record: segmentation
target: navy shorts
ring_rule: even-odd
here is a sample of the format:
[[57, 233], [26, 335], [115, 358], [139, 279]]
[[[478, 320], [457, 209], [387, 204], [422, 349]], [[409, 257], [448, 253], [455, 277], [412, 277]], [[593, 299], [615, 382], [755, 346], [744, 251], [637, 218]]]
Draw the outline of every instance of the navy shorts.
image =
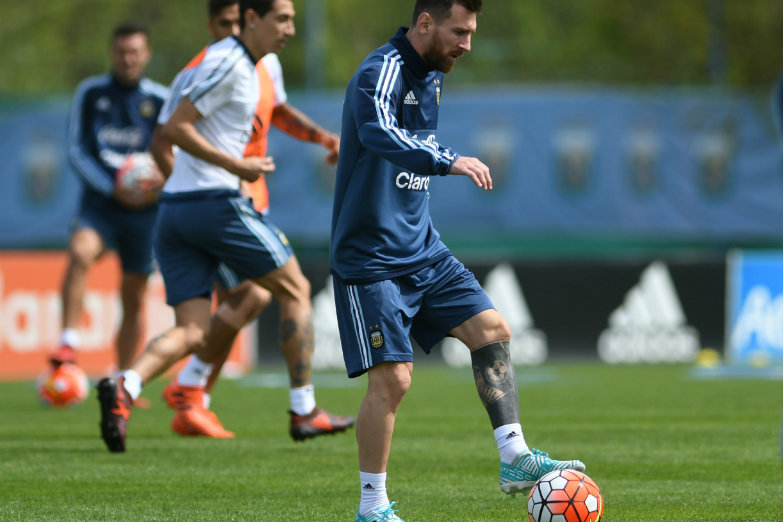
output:
[[[235, 272], [224, 263], [221, 262], [218, 267], [216, 282], [222, 288], [227, 291], [230, 291], [243, 282]], [[262, 216], [266, 219], [267, 213], [266, 212], [261, 212]], [[252, 205], [252, 200], [248, 198], [248, 202]]]
[[209, 190], [162, 195], [156, 226], [155, 253], [165, 285], [168, 305], [175, 306], [184, 301], [198, 297], [209, 298], [221, 263], [232, 272], [237, 281], [256, 279], [286, 264], [293, 253], [288, 240], [279, 229], [265, 219], [238, 191], [226, 190]]
[[344, 359], [349, 377], [357, 377], [373, 366], [386, 361], [413, 362], [413, 341], [427, 353], [453, 329], [482, 311], [494, 308], [492, 302], [480, 286], [474, 275], [451, 255], [444, 259], [410, 274], [367, 284], [346, 284], [337, 277], [333, 278], [338, 323]]
[[88, 192], [85, 192], [82, 196], [78, 214], [73, 224], [73, 229], [92, 228], [99, 234], [107, 247], [115, 249], [120, 259], [123, 272], [131, 272], [148, 275], [154, 270], [153, 244], [154, 228], [158, 207], [154, 205], [140, 210], [129, 209], [120, 205], [110, 198]]

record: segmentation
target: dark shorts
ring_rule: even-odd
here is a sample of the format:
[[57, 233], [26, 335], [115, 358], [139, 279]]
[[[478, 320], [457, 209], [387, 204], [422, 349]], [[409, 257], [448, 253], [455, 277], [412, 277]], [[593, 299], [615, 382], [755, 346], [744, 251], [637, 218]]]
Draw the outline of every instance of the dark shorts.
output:
[[[236, 272], [230, 268], [224, 263], [221, 262], [218, 267], [216, 282], [221, 288], [227, 291], [231, 291], [244, 281], [236, 274]], [[260, 212], [264, 219], [267, 219], [268, 212]], [[248, 199], [249, 204], [255, 208], [252, 202], [252, 199]]]
[[357, 377], [373, 366], [386, 361], [413, 362], [413, 341], [427, 353], [453, 329], [477, 314], [494, 306], [471, 272], [452, 256], [450, 256], [416, 272], [386, 280], [365, 284], [346, 284], [337, 277], [333, 277], [338, 323], [344, 359], [349, 377]]
[[121, 206], [109, 198], [93, 194], [85, 193], [82, 197], [78, 214], [73, 225], [73, 229], [92, 228], [100, 235], [107, 247], [117, 250], [123, 271], [144, 274], [150, 274], [154, 269], [153, 246], [154, 227], [158, 208], [157, 204], [140, 210], [132, 210]]
[[168, 304], [174, 306], [186, 300], [198, 297], [209, 298], [221, 265], [232, 273], [232, 281], [239, 282], [246, 279], [256, 279], [286, 264], [293, 252], [287, 239], [279, 229], [269, 222], [235, 191], [203, 191], [163, 195], [156, 227], [155, 254], [165, 284]]

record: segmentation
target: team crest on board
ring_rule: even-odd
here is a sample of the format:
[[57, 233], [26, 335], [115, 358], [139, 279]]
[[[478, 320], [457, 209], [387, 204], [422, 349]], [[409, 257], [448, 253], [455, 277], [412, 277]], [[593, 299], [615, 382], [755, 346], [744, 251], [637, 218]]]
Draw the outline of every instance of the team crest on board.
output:
[[[384, 338], [382, 333], [380, 329], [373, 331], [371, 331], [370, 336], [370, 341], [372, 348], [378, 349], [383, 346], [384, 342]], [[377, 324], [375, 328], [378, 328]]]

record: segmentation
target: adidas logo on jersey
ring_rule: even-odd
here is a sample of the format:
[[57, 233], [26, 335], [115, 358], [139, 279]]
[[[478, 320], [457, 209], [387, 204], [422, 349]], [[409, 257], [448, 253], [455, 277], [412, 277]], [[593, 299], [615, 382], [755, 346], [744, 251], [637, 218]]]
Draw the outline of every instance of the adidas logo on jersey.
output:
[[665, 264], [661, 262], [654, 262], [643, 271], [639, 283], [629, 290], [623, 302], [609, 317], [609, 327], [601, 333], [598, 342], [598, 352], [601, 359], [609, 363], [667, 362], [685, 362], [693, 360], [698, 352], [699, 344], [698, 332], [686, 324], [686, 320], [672, 280]]
[[412, 90], [411, 89], [406, 95], [404, 99], [404, 104], [409, 105], [418, 105], [418, 102], [419, 103]]

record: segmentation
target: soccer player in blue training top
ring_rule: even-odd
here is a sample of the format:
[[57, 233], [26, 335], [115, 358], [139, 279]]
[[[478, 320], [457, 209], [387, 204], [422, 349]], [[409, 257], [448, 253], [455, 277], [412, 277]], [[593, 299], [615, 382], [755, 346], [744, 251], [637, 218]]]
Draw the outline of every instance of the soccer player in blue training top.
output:
[[[62, 318], [63, 328], [60, 348], [49, 356], [54, 365], [74, 361], [79, 345], [78, 329], [89, 270], [109, 246], [117, 248], [122, 267], [121, 295], [123, 314], [117, 341], [119, 370], [128, 368], [136, 355], [141, 338], [142, 320], [141, 307], [148, 277], [153, 270], [152, 232], [157, 212], [157, 203], [138, 196], [115, 181], [116, 173], [129, 154], [146, 151], [160, 110], [167, 95], [166, 88], [144, 77], [145, 68], [151, 56], [146, 26], [130, 22], [115, 27], [112, 40], [110, 73], [89, 78], [80, 83], [74, 96], [68, 129], [69, 159], [83, 182], [81, 201], [68, 249], [69, 261], [62, 288]], [[161, 188], [164, 179], [158, 173], [158, 178], [151, 188]]]
[[477, 392], [490, 417], [500, 457], [500, 489], [509, 494], [528, 491], [543, 474], [556, 469], [586, 469], [579, 460], [557, 461], [527, 446], [521, 427], [516, 380], [509, 353], [510, 329], [470, 272], [452, 256], [433, 227], [428, 210], [428, 190], [432, 175], [465, 175], [482, 190], [493, 188], [489, 168], [477, 158], [462, 156], [436, 141], [435, 134], [444, 76], [470, 47], [482, 0], [416, 0], [411, 28], [401, 27], [388, 43], [371, 53], [358, 68], [347, 88], [343, 111], [341, 142], [334, 200], [330, 255], [341, 340], [348, 376], [355, 377], [368, 372], [368, 388], [358, 412], [357, 432], [361, 501], [354, 521], [400, 520], [386, 494], [386, 473], [396, 413], [411, 382], [414, 342], [427, 352], [447, 334], [459, 339], [470, 349]]

